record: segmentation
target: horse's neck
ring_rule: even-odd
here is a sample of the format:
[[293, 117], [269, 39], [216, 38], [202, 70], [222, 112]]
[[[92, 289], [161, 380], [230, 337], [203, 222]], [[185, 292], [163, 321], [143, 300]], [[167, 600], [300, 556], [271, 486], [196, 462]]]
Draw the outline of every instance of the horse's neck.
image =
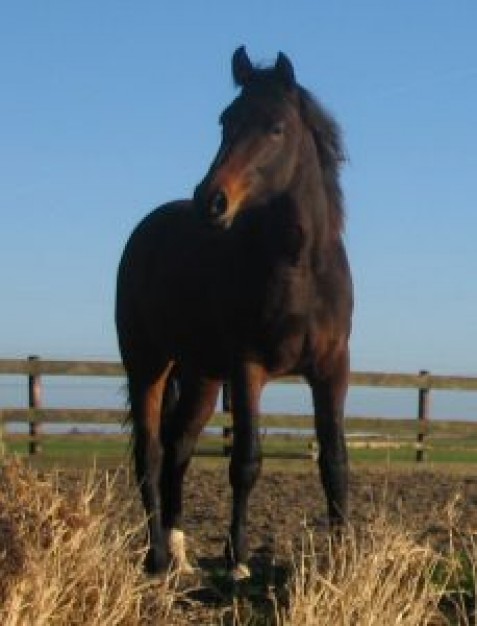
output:
[[231, 232], [232, 239], [235, 243], [229, 250], [236, 259], [240, 259], [239, 265], [248, 264], [248, 259], [260, 259], [259, 264], [252, 263], [253, 268], [260, 266], [266, 271], [266, 267], [276, 267], [285, 265], [307, 267], [315, 269], [320, 266], [324, 257], [330, 236], [330, 227], [327, 200], [322, 173], [314, 144], [310, 143], [297, 164], [295, 175], [286, 191], [273, 199], [268, 205], [252, 207], [237, 219], [237, 225]]
[[289, 191], [290, 199], [295, 215], [296, 222], [304, 233], [303, 244], [303, 255], [311, 255], [315, 258], [310, 259], [314, 264], [317, 256], [323, 254], [328, 245], [331, 233], [330, 219], [328, 207], [328, 201], [323, 178], [323, 174], [314, 145], [309, 145], [296, 168], [296, 172]]

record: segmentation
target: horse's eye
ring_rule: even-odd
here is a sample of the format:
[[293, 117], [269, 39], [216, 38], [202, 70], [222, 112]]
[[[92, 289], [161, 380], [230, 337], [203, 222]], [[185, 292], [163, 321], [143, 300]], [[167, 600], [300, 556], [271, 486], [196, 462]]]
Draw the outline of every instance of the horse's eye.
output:
[[272, 125], [270, 129], [270, 134], [275, 138], [280, 138], [283, 134], [285, 129], [285, 125], [283, 121], [280, 121], [273, 124]]

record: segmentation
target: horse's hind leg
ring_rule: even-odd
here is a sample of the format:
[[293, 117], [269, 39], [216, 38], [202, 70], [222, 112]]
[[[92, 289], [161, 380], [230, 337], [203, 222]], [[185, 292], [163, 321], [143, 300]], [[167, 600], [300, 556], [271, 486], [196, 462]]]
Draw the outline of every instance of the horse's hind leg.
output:
[[154, 377], [149, 377], [145, 379], [129, 376], [129, 394], [133, 432], [133, 448], [136, 476], [148, 522], [149, 538], [149, 548], [145, 562], [145, 568], [148, 573], [155, 574], [166, 568], [168, 564], [168, 558], [163, 536], [160, 518], [160, 506], [159, 485], [163, 456], [160, 438], [160, 427], [163, 398], [168, 375], [172, 364], [168, 364]]
[[214, 410], [216, 403], [221, 383], [217, 380], [203, 379], [198, 376], [188, 376], [181, 379], [179, 383], [179, 398], [173, 414], [165, 418], [162, 425], [162, 439], [164, 451], [164, 459], [161, 477], [161, 490], [162, 524], [166, 537], [169, 555], [177, 567], [184, 571], [190, 571], [191, 567], [187, 561], [182, 528], [182, 498], [184, 474], [189, 464], [197, 439], [205, 424]]
[[344, 405], [347, 391], [349, 376], [349, 358], [347, 348], [336, 358], [332, 373], [326, 377], [322, 377], [315, 371], [307, 376], [309, 382], [312, 389], [315, 412], [315, 424], [319, 447], [319, 465], [322, 483], [327, 501], [330, 526], [334, 528], [342, 526], [347, 519], [348, 507], [348, 459], [344, 428]]

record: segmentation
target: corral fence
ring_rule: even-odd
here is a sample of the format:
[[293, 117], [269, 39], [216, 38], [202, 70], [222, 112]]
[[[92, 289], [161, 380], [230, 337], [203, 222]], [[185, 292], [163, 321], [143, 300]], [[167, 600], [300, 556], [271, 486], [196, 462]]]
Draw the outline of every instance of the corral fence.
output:
[[[42, 406], [42, 376], [120, 378], [124, 377], [124, 370], [120, 362], [106, 361], [78, 361], [44, 360], [36, 356], [31, 356], [26, 359], [0, 359], [0, 376], [24, 376], [28, 387], [28, 408], [2, 408], [0, 399], [0, 453], [3, 445], [2, 434], [4, 424], [10, 422], [25, 422], [29, 424], [28, 445], [29, 453], [33, 455], [41, 452], [42, 423], [83, 423], [94, 422], [118, 424], [124, 423], [126, 412], [118, 409], [84, 408], [50, 408]], [[417, 391], [416, 430], [416, 462], [424, 461], [425, 438], [429, 428], [430, 412], [429, 398], [431, 390], [464, 391], [477, 391], [477, 377], [434, 375], [422, 369], [418, 374], [356, 371], [351, 373], [350, 386], [396, 389], [413, 389]], [[230, 451], [232, 432], [231, 426], [223, 426], [223, 454], [227, 455]], [[222, 396], [224, 413], [230, 413], [230, 395], [225, 384]], [[302, 377], [290, 376], [281, 378], [276, 382], [294, 384], [303, 382]], [[301, 454], [300, 458], [317, 454], [312, 448], [310, 452]]]

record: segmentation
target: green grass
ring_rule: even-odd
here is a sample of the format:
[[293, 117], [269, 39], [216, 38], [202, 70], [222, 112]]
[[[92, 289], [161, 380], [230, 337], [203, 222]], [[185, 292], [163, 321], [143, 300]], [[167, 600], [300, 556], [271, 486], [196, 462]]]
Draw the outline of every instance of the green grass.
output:
[[[97, 463], [102, 466], [115, 466], [125, 463], [130, 457], [128, 439], [124, 437], [117, 437], [85, 436], [69, 435], [71, 436], [44, 436], [41, 441], [41, 453], [35, 457], [28, 457], [37, 465], [45, 466], [56, 465], [71, 467], [86, 467]], [[28, 441], [24, 438], [16, 437], [7, 439], [5, 452], [28, 456]]]
[[[351, 463], [357, 465], [370, 464], [374, 466], [404, 465], [415, 466], [416, 452], [415, 445], [417, 430], [415, 421], [354, 418], [348, 418], [346, 426], [347, 433], [373, 433], [373, 436], [349, 437], [349, 450]], [[89, 465], [94, 461], [115, 465], [126, 462], [130, 455], [128, 436], [82, 435], [68, 435], [44, 436], [41, 441], [43, 461], [64, 465]], [[463, 422], [432, 422], [429, 426], [425, 441], [425, 462], [435, 464], [463, 464], [468, 465], [477, 464], [477, 429], [475, 424]], [[306, 458], [296, 462], [303, 468], [312, 462], [309, 458], [313, 438], [268, 434], [262, 440], [265, 457], [291, 455], [296, 457], [301, 455]], [[269, 427], [276, 426], [311, 427], [312, 418], [308, 417], [263, 416], [262, 424]], [[203, 435], [199, 442], [199, 449], [217, 457], [223, 455], [224, 441], [221, 436]], [[5, 436], [6, 453], [28, 454], [28, 439], [24, 436]], [[213, 418], [211, 425], [222, 425], [229, 422], [228, 417], [220, 414]], [[278, 462], [279, 468], [284, 463], [283, 459]]]

